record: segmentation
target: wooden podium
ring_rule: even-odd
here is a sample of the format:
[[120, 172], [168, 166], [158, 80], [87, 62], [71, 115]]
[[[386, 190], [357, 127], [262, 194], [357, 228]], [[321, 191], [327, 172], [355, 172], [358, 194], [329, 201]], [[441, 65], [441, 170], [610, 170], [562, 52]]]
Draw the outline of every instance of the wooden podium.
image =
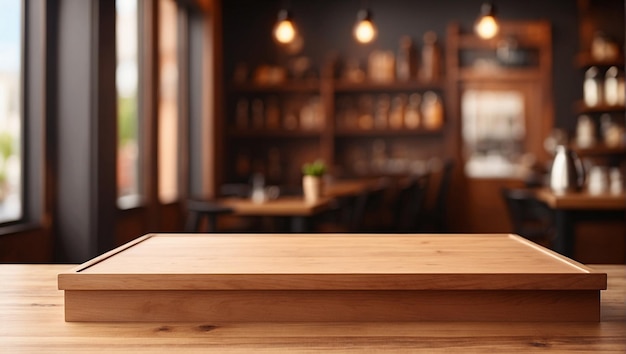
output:
[[600, 321], [600, 291], [607, 287], [607, 274], [597, 272], [515, 235], [489, 235], [325, 234], [150, 234], [137, 239], [58, 276], [59, 289], [65, 290], [65, 321], [116, 321], [127, 322], [168, 321], [300, 322], [389, 321]]

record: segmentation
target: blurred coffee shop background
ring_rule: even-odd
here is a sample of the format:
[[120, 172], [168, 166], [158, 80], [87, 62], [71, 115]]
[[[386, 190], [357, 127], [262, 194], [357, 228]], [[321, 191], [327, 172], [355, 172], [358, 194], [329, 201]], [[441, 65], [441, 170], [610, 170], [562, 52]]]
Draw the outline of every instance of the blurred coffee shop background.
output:
[[[619, 0], [499, 1], [348, 0], [292, 1], [212, 0], [64, 0], [36, 1], [0, 0], [0, 262], [80, 262], [147, 233], [184, 231], [188, 199], [216, 199], [230, 186], [249, 185], [253, 175], [262, 176], [266, 185], [280, 186], [280, 192], [298, 194], [304, 163], [322, 159], [327, 167], [326, 182], [364, 179], [390, 181], [424, 175], [430, 176], [421, 217], [432, 221], [436, 214], [445, 218], [443, 226], [416, 228], [415, 232], [503, 233], [516, 231], [502, 190], [545, 186], [556, 144], [565, 144], [576, 151], [587, 167], [615, 177], [623, 187], [626, 151], [624, 147], [624, 2]], [[574, 258], [582, 262], [625, 263], [625, 224], [623, 219], [578, 224]], [[393, 209], [382, 210], [399, 197], [398, 188], [376, 202], [368, 217], [372, 227], [363, 232], [395, 231], [375, 223]], [[494, 15], [498, 32], [478, 37], [474, 27], [482, 12]], [[277, 28], [278, 19], [291, 19], [293, 28]], [[552, 210], [539, 206], [544, 218], [553, 223]], [[374, 26], [356, 29], [357, 20], [366, 19]], [[547, 224], [545, 240], [549, 246], [552, 225]], [[247, 231], [264, 232], [264, 222]]]

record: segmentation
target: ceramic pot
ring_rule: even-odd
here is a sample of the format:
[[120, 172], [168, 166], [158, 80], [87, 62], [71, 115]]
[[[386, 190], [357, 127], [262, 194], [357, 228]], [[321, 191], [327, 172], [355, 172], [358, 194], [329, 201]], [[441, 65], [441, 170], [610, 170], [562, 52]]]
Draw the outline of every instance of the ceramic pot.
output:
[[321, 198], [322, 194], [322, 178], [316, 176], [304, 175], [303, 178], [303, 191], [305, 202], [310, 203], [315, 203]]

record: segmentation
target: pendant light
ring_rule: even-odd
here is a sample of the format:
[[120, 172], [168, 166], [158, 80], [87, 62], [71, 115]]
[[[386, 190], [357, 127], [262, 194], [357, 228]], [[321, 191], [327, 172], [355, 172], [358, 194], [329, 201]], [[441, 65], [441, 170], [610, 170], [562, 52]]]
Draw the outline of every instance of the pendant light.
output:
[[293, 21], [291, 12], [287, 9], [279, 10], [277, 23], [275, 24], [273, 32], [275, 38], [279, 43], [284, 44], [288, 44], [293, 42], [297, 35], [297, 30]]
[[490, 2], [482, 3], [480, 14], [476, 22], [475, 27], [475, 31], [478, 36], [484, 39], [490, 39], [496, 36], [499, 30], [499, 26], [497, 21], [495, 17], [496, 11], [494, 4]]
[[355, 37], [357, 41], [364, 44], [369, 43], [374, 40], [377, 34], [377, 29], [372, 20], [372, 14], [370, 10], [365, 8], [363, 8], [357, 12], [357, 20], [353, 32]]

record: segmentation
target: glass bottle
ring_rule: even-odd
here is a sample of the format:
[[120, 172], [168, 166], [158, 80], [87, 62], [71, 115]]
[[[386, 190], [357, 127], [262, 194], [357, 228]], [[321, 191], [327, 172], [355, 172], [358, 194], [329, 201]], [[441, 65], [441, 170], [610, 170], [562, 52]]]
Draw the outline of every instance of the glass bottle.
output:
[[435, 81], [440, 79], [441, 69], [441, 51], [437, 42], [437, 37], [436, 33], [432, 31], [429, 31], [424, 34], [423, 38], [422, 59], [422, 66], [420, 73], [421, 80], [426, 81]]
[[424, 127], [427, 129], [434, 130], [441, 128], [443, 124], [443, 108], [442, 103], [439, 97], [435, 92], [431, 91], [424, 92], [422, 103], [422, 114]]
[[404, 123], [407, 128], [411, 129], [415, 129], [419, 127], [422, 119], [420, 109], [421, 99], [421, 95], [418, 93], [414, 93], [409, 96], [409, 102], [405, 114], [405, 119]]
[[252, 101], [252, 121], [255, 128], [263, 128], [264, 124], [264, 104], [262, 100], [258, 98], [257, 98]]
[[612, 66], [607, 70], [605, 74], [604, 87], [604, 103], [610, 106], [614, 106], [619, 104], [619, 96], [620, 94], [624, 95], [625, 94], [619, 91], [619, 82], [618, 84], [619, 71], [616, 66]]
[[390, 128], [395, 129], [399, 129], [403, 128], [405, 111], [406, 101], [406, 95], [400, 94], [393, 98], [389, 120], [389, 124]]
[[598, 67], [592, 66], [586, 71], [585, 76], [583, 87], [584, 102], [587, 107], [594, 107], [598, 105], [602, 102], [602, 86], [600, 81]]
[[411, 37], [407, 36], [403, 36], [400, 40], [399, 48], [396, 60], [396, 77], [398, 81], [408, 81], [416, 77], [416, 58], [414, 46]]
[[249, 104], [248, 100], [244, 98], [240, 98], [237, 103], [236, 108], [236, 125], [238, 129], [247, 129], [248, 127], [249, 118], [248, 114], [249, 110]]

